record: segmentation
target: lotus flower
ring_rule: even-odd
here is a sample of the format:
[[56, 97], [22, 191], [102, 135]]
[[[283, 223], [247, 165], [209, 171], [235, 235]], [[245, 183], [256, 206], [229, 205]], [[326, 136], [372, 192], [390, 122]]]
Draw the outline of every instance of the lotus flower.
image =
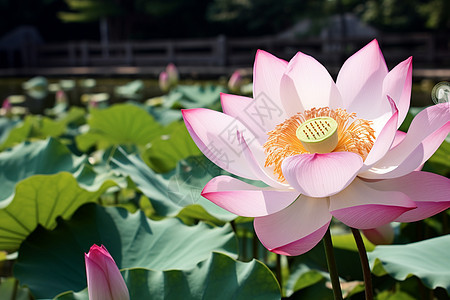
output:
[[56, 103], [60, 103], [67, 104], [68, 102], [67, 96], [65, 92], [63, 91], [65, 90], [58, 90], [55, 95]]
[[121, 274], [114, 260], [106, 249], [102, 244], [100, 247], [94, 244], [90, 249], [89, 253], [85, 255], [85, 260], [87, 277], [88, 291], [90, 300], [128, 300], [130, 299], [127, 287]]
[[159, 85], [160, 89], [162, 92], [166, 92], [169, 90], [170, 86], [169, 78], [167, 73], [166, 71], [162, 71], [159, 76]]
[[168, 81], [169, 79], [170, 86], [174, 86], [178, 84], [179, 78], [179, 74], [178, 70], [174, 64], [173, 63], [169, 63], [166, 68], [166, 72], [168, 76]]
[[241, 90], [240, 89], [243, 83], [243, 77], [240, 70], [236, 70], [231, 76], [228, 82], [228, 86], [229, 90], [233, 92], [237, 92]]
[[11, 103], [7, 97], [3, 102], [2, 104], [2, 108], [6, 110], [11, 110], [12, 106]]
[[200, 108], [182, 111], [187, 129], [200, 150], [213, 162], [230, 173], [252, 180], [260, 180], [269, 186], [264, 188], [256, 187], [230, 176], [214, 177], [203, 189], [202, 196], [227, 210], [240, 216], [253, 217], [255, 231], [262, 244], [272, 252], [287, 255], [297, 255], [307, 252], [321, 240], [333, 217], [353, 228], [362, 229], [376, 228], [391, 222], [412, 222], [429, 217], [450, 207], [450, 180], [444, 177], [419, 170], [425, 161], [433, 154], [450, 131], [450, 109], [447, 103], [432, 106], [419, 113], [412, 122], [406, 134], [397, 130], [409, 110], [412, 75], [412, 57], [406, 59], [389, 72], [376, 39], [347, 60], [342, 67], [335, 83], [324, 67], [313, 58], [300, 52], [287, 62], [261, 50], [257, 52], [254, 67], [253, 99], [241, 96], [221, 94], [223, 113]]

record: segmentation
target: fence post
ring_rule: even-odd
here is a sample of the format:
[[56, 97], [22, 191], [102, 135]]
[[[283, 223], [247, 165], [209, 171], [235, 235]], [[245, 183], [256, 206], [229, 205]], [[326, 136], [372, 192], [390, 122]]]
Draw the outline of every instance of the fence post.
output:
[[131, 66], [133, 63], [133, 52], [132, 45], [130, 41], [128, 41], [124, 43], [125, 49], [125, 60], [127, 65]]
[[68, 45], [69, 63], [71, 66], [75, 66], [76, 64], [76, 51], [75, 46], [73, 42], [70, 42]]
[[86, 41], [84, 41], [80, 43], [81, 57], [81, 65], [83, 66], [87, 66], [88, 64], [88, 45]]
[[217, 37], [215, 53], [217, 64], [219, 66], [226, 66], [227, 62], [227, 41], [226, 36], [222, 35], [220, 35]]

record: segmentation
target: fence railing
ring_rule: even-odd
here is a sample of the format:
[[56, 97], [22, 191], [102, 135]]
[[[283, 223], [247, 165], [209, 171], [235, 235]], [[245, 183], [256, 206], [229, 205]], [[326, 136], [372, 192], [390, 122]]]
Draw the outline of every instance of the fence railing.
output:
[[[183, 66], [251, 66], [257, 49], [264, 49], [282, 58], [289, 59], [299, 50], [313, 56], [329, 67], [339, 66], [346, 57], [366, 44], [371, 39], [325, 39], [315, 38], [286, 40], [273, 37], [237, 38], [227, 38], [223, 36], [214, 38], [182, 40], [129, 41], [102, 43], [93, 41], [71, 42], [58, 44], [28, 45], [22, 49], [19, 54], [20, 59], [16, 59], [11, 67], [37, 67], [100, 66], [163, 66], [170, 62]], [[446, 65], [450, 68], [450, 37], [427, 34], [410, 34], [408, 35], [382, 35], [377, 37], [386, 58], [396, 63], [412, 55], [416, 64], [423, 64], [431, 67]]]

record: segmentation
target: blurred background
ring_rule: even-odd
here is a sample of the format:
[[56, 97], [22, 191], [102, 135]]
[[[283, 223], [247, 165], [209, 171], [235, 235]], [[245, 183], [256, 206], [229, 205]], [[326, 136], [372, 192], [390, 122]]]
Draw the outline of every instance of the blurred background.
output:
[[[345, 59], [376, 37], [390, 68], [412, 55], [414, 72], [416, 106], [430, 105], [430, 90], [437, 82], [450, 80], [450, 0], [369, 0], [365, 1], [351, 0], [174, 0], [0, 0], [0, 79], [0, 96], [5, 97], [9, 94], [20, 92], [22, 81], [15, 78], [30, 78], [34, 76], [69, 78], [75, 77], [156, 79], [167, 64], [175, 63], [182, 79], [197, 79], [217, 80], [231, 75], [236, 69], [240, 69], [243, 76], [251, 77], [254, 57], [257, 49], [264, 49], [288, 61], [298, 50], [313, 56], [327, 67], [334, 77]], [[112, 85], [121, 84], [113, 81]]]
[[[373, 38], [378, 38], [386, 58], [395, 63], [411, 55], [415, 58], [415, 66], [438, 67], [449, 66], [450, 2], [446, 0], [384, 0], [380, 1], [332, 0], [197, 0], [191, 1], [175, 0], [0, 0], [0, 68], [19, 68], [77, 66], [162, 66], [172, 62], [180, 66], [187, 65], [209, 67], [209, 73], [223, 73], [211, 67], [246, 66], [252, 63], [255, 50], [260, 47], [288, 60], [299, 49], [316, 57], [330, 67], [336, 67], [350, 54]], [[203, 68], [206, 74], [208, 68]], [[24, 74], [19, 72], [9, 74]]]

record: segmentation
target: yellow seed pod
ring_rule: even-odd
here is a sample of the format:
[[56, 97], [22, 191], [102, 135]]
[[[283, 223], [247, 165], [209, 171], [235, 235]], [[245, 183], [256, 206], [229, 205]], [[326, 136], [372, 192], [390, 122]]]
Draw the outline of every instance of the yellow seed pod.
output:
[[296, 131], [296, 135], [306, 150], [311, 153], [328, 153], [333, 151], [336, 147], [338, 143], [338, 136], [337, 132], [338, 124], [333, 118], [329, 117], [318, 117], [307, 120], [298, 127]]

